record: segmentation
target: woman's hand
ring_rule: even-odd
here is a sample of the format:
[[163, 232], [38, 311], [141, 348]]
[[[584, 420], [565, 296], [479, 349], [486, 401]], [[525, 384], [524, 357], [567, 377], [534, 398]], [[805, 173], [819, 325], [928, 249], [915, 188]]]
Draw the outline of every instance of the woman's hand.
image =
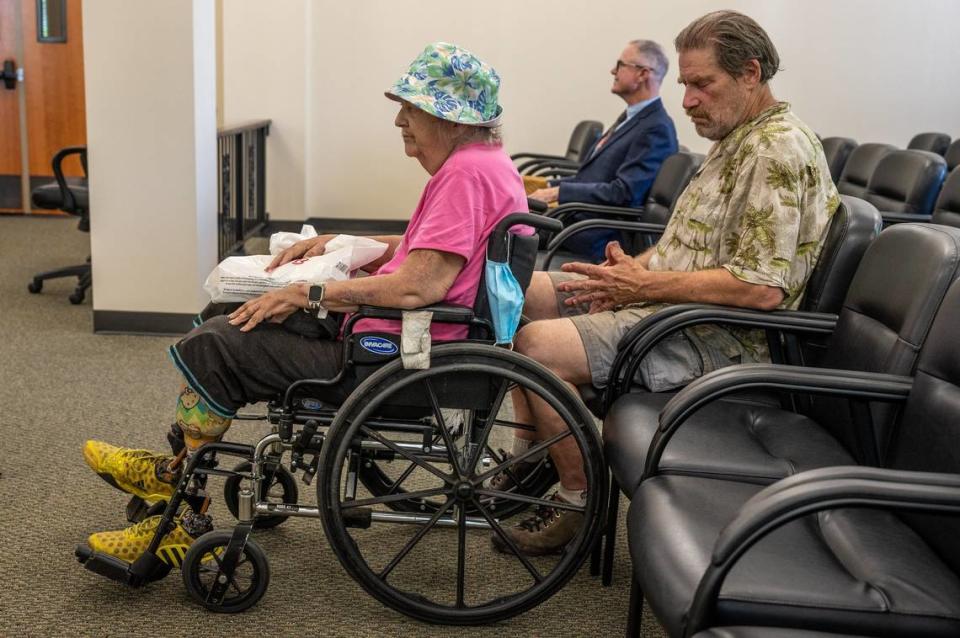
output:
[[283, 251], [276, 255], [269, 265], [265, 269], [268, 273], [279, 267], [296, 259], [307, 258], [323, 254], [327, 243], [335, 237], [333, 234], [327, 234], [299, 241]]
[[241, 332], [248, 332], [264, 321], [275, 323], [281, 323], [297, 310], [306, 306], [306, 297], [301, 284], [292, 284], [283, 288], [270, 291], [254, 299], [248, 301], [228, 316], [229, 324], [240, 327]]

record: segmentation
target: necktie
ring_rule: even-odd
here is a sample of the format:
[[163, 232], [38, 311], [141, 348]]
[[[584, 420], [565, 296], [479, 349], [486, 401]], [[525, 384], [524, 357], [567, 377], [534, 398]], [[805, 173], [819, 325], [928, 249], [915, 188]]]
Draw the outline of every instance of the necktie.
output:
[[627, 112], [623, 111], [619, 116], [612, 126], [603, 134], [595, 146], [592, 155], [596, 155], [603, 146], [608, 142], [610, 138], [619, 126], [621, 124], [626, 120]]

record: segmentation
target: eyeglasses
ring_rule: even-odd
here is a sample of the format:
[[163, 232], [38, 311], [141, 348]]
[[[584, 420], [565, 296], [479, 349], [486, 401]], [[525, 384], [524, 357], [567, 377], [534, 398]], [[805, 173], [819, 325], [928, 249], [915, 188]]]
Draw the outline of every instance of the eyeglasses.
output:
[[637, 64], [628, 62], [618, 59], [615, 65], [615, 71], [618, 73], [621, 67], [632, 67], [641, 70], [647, 69], [648, 70], [652, 70], [652, 68], [647, 66]]

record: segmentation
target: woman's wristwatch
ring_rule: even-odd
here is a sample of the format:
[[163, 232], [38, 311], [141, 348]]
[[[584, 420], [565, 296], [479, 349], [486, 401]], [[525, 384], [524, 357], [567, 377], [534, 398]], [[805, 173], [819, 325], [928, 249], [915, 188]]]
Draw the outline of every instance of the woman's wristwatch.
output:
[[321, 282], [310, 286], [308, 292], [308, 311], [316, 315], [323, 308], [322, 303], [325, 296], [325, 283]]

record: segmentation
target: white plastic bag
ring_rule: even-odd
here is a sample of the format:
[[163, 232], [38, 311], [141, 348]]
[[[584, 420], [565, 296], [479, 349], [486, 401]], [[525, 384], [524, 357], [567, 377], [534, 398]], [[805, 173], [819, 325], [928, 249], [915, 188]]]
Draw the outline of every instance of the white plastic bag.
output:
[[388, 245], [369, 238], [344, 235], [339, 235], [325, 245], [325, 254], [304, 259], [298, 259], [283, 265], [269, 273], [264, 270], [273, 259], [273, 255], [260, 255], [228, 257], [215, 267], [203, 284], [214, 303], [231, 302], [242, 302], [259, 296], [270, 290], [283, 287], [296, 282], [318, 283], [323, 281], [348, 279], [351, 273], [383, 255]]
[[304, 224], [301, 229], [301, 233], [285, 232], [279, 232], [271, 234], [269, 245], [269, 251], [270, 255], [276, 255], [295, 244], [299, 241], [316, 237], [318, 234], [312, 225]]

